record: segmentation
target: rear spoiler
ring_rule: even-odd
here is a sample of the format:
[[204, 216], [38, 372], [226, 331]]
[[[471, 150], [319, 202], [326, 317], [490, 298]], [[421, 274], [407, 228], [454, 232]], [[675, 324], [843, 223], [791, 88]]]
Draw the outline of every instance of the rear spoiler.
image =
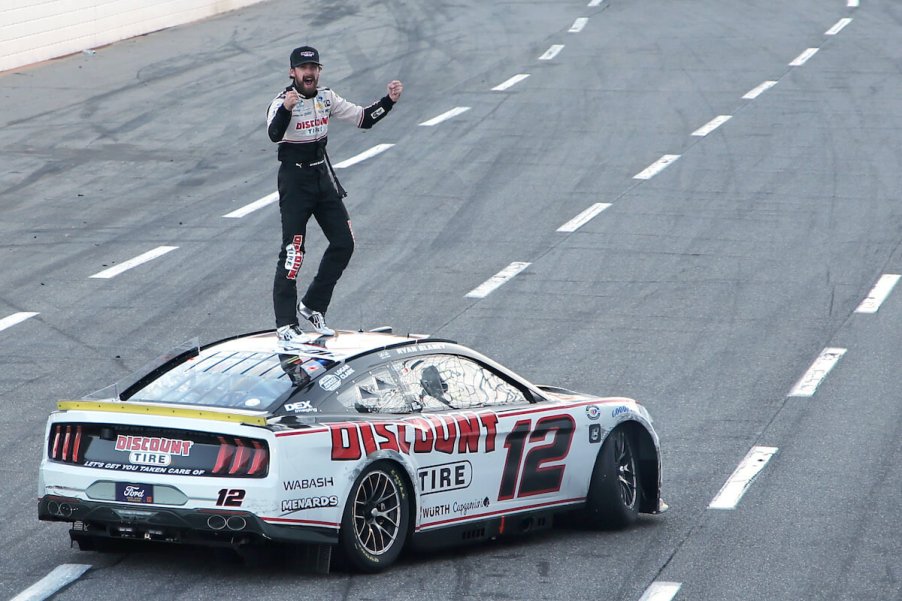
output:
[[254, 426], [267, 426], [267, 417], [258, 412], [224, 411], [213, 409], [199, 409], [172, 405], [142, 404], [128, 402], [110, 401], [82, 401], [62, 400], [57, 403], [57, 408], [62, 411], [95, 411], [188, 418], [236, 423]]

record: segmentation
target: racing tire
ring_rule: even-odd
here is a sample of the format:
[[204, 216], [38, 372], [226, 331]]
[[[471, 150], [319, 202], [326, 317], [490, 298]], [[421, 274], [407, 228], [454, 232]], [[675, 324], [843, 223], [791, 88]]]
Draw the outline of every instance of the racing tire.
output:
[[388, 568], [399, 556], [407, 538], [410, 522], [410, 489], [400, 467], [389, 461], [378, 461], [367, 467], [355, 480], [346, 504], [341, 524], [340, 543], [346, 558], [351, 567], [363, 572], [374, 573]]
[[589, 523], [594, 528], [611, 530], [624, 528], [634, 523], [637, 519], [641, 493], [640, 484], [639, 463], [635, 443], [626, 429], [621, 427], [613, 430], [605, 440], [599, 452], [593, 469], [586, 506], [586, 512]]

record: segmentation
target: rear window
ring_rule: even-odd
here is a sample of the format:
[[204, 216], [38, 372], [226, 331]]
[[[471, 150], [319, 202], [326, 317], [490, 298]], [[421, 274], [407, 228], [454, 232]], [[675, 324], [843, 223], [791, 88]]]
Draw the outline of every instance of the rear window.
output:
[[288, 371], [293, 365], [284, 367], [280, 354], [255, 352], [218, 351], [192, 358], [164, 374], [132, 395], [130, 401], [151, 401], [172, 403], [263, 410], [292, 388], [293, 384]]

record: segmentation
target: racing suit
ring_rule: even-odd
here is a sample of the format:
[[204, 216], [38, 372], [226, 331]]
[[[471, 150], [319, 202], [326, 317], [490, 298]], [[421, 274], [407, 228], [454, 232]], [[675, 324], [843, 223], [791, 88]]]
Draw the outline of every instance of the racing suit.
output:
[[354, 247], [354, 240], [348, 213], [342, 199], [346, 194], [339, 184], [326, 154], [328, 127], [332, 117], [353, 122], [360, 128], [368, 129], [388, 114], [394, 103], [387, 95], [365, 108], [345, 100], [329, 88], [318, 88], [315, 96], [308, 98], [302, 96], [290, 112], [283, 105], [285, 94], [293, 88], [289, 86], [271, 102], [267, 115], [268, 135], [272, 141], [278, 143], [278, 158], [281, 163], [278, 175], [278, 186], [282, 233], [281, 245], [273, 287], [273, 302], [277, 327], [299, 323], [296, 315], [297, 295], [296, 280], [304, 259], [306, 226], [312, 214], [328, 240], [328, 246], [322, 258], [317, 272], [301, 302], [308, 308], [325, 314], [337, 282], [350, 260]]

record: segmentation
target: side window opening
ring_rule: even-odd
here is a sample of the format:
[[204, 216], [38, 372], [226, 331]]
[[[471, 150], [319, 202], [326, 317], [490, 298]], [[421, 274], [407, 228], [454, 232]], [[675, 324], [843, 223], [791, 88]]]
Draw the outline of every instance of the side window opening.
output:
[[403, 385], [411, 395], [415, 397], [424, 410], [468, 409], [491, 406], [498, 406], [527, 403], [526, 397], [521, 391], [488, 369], [467, 358], [454, 355], [428, 355], [409, 358], [395, 363], [394, 367]]

